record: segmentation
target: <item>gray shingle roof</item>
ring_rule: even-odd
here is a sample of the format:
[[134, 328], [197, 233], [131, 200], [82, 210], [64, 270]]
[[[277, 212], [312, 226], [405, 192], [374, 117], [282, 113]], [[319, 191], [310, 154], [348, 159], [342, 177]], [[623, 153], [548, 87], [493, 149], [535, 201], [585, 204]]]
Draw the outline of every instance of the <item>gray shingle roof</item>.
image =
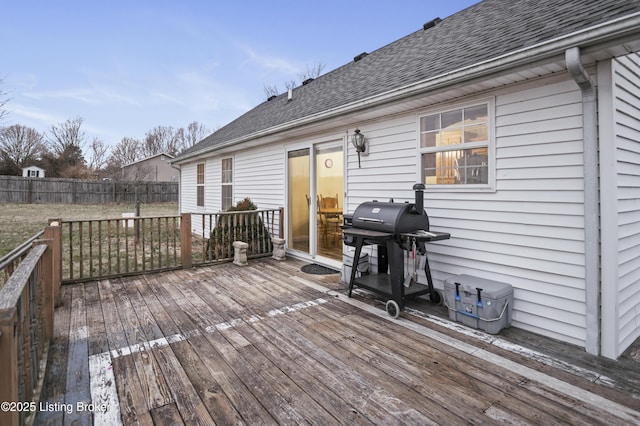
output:
[[351, 62], [315, 79], [310, 83], [293, 89], [293, 100], [288, 102], [286, 93], [262, 103], [204, 139], [177, 157], [221, 145], [235, 139], [348, 104], [415, 83], [546, 41], [640, 11], [640, 0], [485, 0], [444, 19], [434, 27], [427, 30], [422, 29], [372, 52], [357, 62]]

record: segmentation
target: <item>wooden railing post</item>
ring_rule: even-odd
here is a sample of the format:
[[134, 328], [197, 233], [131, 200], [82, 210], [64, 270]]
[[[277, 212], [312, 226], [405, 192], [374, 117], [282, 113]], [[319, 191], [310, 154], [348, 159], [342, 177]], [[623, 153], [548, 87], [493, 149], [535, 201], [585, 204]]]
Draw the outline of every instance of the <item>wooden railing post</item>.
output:
[[[51, 239], [41, 239], [34, 242], [34, 246], [42, 244], [47, 245], [47, 249], [41, 258], [42, 272], [38, 279], [42, 286], [43, 301], [42, 310], [44, 337], [44, 341], [49, 342], [53, 335], [54, 303], [55, 297], [53, 284], [55, 280], [53, 271], [54, 267], [53, 258], [53, 249], [54, 241]], [[48, 233], [45, 230], [45, 235]]]
[[191, 213], [182, 213], [181, 216], [180, 230], [181, 236], [180, 240], [181, 248], [180, 247], [181, 253], [182, 268], [187, 269], [191, 268], [193, 260], [192, 257], [192, 249], [191, 226]]
[[[0, 387], [0, 402], [19, 402], [18, 359], [18, 346], [16, 333], [17, 315], [17, 311], [15, 307], [11, 307], [6, 309], [0, 310], [0, 375], [2, 378], [2, 384]], [[5, 425], [19, 425], [19, 412], [16, 410], [11, 411], [0, 410], [0, 424]]]
[[51, 289], [55, 306], [58, 306], [60, 302], [60, 290], [62, 278], [62, 237], [61, 220], [54, 220], [45, 228], [44, 239], [52, 241], [48, 243], [51, 254], [51, 279], [52, 277]]
[[284, 238], [284, 207], [280, 207], [279, 210], [279, 233], [278, 231], [279, 238]]

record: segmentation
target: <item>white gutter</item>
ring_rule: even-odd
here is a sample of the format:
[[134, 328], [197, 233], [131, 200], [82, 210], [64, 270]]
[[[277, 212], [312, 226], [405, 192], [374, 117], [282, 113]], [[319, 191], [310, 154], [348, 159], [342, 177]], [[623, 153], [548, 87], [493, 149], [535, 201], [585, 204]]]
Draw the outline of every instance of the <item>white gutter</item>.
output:
[[583, 120], [584, 206], [585, 269], [586, 335], [586, 351], [591, 354], [600, 355], [600, 281], [599, 277], [600, 263], [599, 228], [598, 159], [597, 120], [597, 106], [596, 87], [581, 63], [580, 56], [580, 49], [576, 46], [565, 51], [567, 70], [579, 87], [582, 93]]
[[593, 44], [639, 32], [640, 26], [640, 13], [636, 13], [601, 24], [541, 43], [446, 73], [400, 88], [295, 120], [234, 139], [192, 153], [179, 159], [180, 162], [234, 145], [264, 137], [322, 120], [329, 119], [366, 108], [397, 100], [424, 92], [456, 84], [464, 81], [536, 61], [542, 59], [564, 54], [567, 49], [585, 44]]

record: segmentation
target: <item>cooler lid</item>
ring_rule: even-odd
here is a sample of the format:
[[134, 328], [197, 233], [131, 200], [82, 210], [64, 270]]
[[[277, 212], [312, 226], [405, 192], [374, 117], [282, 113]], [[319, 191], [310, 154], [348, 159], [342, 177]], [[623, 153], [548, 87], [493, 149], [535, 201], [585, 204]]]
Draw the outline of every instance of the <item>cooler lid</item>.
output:
[[476, 288], [482, 288], [482, 298], [498, 299], [509, 295], [512, 293], [513, 289], [511, 284], [496, 281], [464, 274], [448, 277], [445, 281], [445, 289], [455, 288], [455, 283], [460, 283], [459, 291], [476, 294]]

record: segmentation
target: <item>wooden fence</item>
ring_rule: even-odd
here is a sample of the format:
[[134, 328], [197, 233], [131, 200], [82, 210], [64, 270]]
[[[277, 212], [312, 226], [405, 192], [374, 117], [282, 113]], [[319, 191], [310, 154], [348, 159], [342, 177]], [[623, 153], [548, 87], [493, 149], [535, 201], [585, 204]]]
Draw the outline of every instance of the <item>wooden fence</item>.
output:
[[178, 182], [164, 182], [102, 181], [58, 178], [29, 178], [14, 176], [0, 176], [0, 202], [26, 204], [38, 203], [49, 204], [88, 204], [121, 203], [132, 204], [138, 200], [142, 203], [178, 202]]
[[0, 425], [20, 425], [32, 422], [37, 411], [38, 397], [45, 369], [49, 344], [53, 334], [54, 304], [58, 298], [60, 281], [57, 266], [58, 262], [54, 226], [45, 229], [45, 240], [34, 241], [34, 245], [0, 290], [0, 375], [2, 382], [0, 389], [0, 401], [4, 404], [0, 414]]

